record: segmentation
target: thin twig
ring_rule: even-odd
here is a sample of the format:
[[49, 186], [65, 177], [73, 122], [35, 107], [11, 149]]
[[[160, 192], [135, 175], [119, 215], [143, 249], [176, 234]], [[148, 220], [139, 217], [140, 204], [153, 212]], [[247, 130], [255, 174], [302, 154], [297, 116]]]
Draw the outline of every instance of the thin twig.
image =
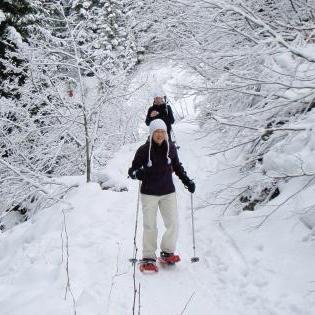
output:
[[138, 315], [142, 314], [141, 313], [141, 284], [139, 281], [138, 294]]
[[195, 294], [195, 292], [192, 293], [192, 294], [185, 305], [185, 306], [181, 313], [180, 312], [181, 315], [184, 314], [188, 306], [192, 299]]
[[107, 312], [105, 313], [109, 313], [109, 310], [111, 298], [112, 293], [115, 283], [115, 279], [120, 276], [127, 274], [127, 272], [123, 272], [119, 273], [119, 262], [120, 248], [120, 244], [121, 243], [117, 242], [117, 247], [118, 247], [116, 259], [116, 268], [115, 273], [112, 277], [111, 281], [111, 285], [110, 290], [108, 296], [107, 308]]
[[264, 218], [259, 224], [254, 227], [259, 228], [267, 221], [268, 217], [269, 218], [281, 207], [285, 204], [292, 198], [294, 197], [305, 189], [311, 182], [315, 180], [315, 177], [312, 177], [310, 180], [297, 191], [293, 194], [291, 195], [280, 204], [273, 210], [268, 214], [264, 216]]
[[138, 249], [136, 241], [137, 232], [138, 222], [138, 217], [140, 205], [140, 189], [141, 183], [139, 180], [138, 191], [137, 201], [136, 220], [135, 225], [134, 240], [134, 244], [133, 263], [133, 289], [134, 287], [133, 294], [134, 292], [133, 299], [133, 304], [132, 309], [133, 315], [135, 315], [135, 309], [137, 292], [136, 281], [136, 267], [137, 253]]
[[66, 301], [67, 297], [67, 294], [69, 291], [72, 298], [74, 315], [76, 315], [77, 314], [76, 309], [76, 303], [74, 295], [71, 288], [70, 276], [69, 269], [69, 256], [70, 258], [69, 251], [69, 238], [67, 230], [66, 218], [65, 214], [64, 209], [62, 209], [63, 217], [63, 222], [64, 232], [66, 243], [65, 242], [66, 250], [66, 270], [67, 280], [64, 298]]
[[245, 145], [253, 142], [259, 139], [259, 137], [257, 138], [256, 136], [256, 138], [243, 142], [227, 148], [219, 151], [214, 152], [207, 154], [207, 156], [211, 156], [226, 152], [234, 149]]

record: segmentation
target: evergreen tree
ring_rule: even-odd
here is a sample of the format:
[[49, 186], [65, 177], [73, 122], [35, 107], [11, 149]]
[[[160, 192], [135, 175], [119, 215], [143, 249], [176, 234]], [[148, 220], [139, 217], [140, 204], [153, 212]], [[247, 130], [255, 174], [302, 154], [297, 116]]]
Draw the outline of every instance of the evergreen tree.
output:
[[4, 0], [0, 2], [0, 81], [7, 84], [0, 86], [0, 96], [16, 96], [15, 91], [10, 89], [10, 83], [17, 81], [18, 85], [22, 85], [25, 79], [25, 75], [22, 69], [23, 57], [16, 53], [22, 43], [26, 41], [29, 35], [28, 27], [33, 19], [31, 14], [35, 7], [27, 0], [18, 0], [12, 1]]
[[91, 1], [81, 0], [71, 0], [68, 5], [68, 11], [69, 17], [74, 24], [82, 23], [85, 26], [81, 28], [79, 43], [82, 49], [86, 49], [85, 46], [89, 46], [93, 48], [93, 53], [87, 56], [91, 62], [102, 66], [103, 68], [112, 73], [117, 73], [122, 70], [130, 70], [137, 62], [135, 41], [131, 29], [128, 24], [128, 16], [126, 10], [124, 1], [110, 0]]

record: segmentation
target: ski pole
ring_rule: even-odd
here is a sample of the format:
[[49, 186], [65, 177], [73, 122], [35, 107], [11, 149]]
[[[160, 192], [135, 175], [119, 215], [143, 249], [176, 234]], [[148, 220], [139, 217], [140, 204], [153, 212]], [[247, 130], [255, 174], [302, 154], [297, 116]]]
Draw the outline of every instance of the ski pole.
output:
[[194, 217], [193, 200], [193, 193], [191, 193], [191, 210], [192, 224], [192, 228], [193, 244], [193, 251], [194, 255], [191, 259], [192, 264], [193, 263], [195, 262], [199, 262], [199, 257], [196, 256], [196, 251], [195, 253], [196, 248], [195, 243], [195, 234], [194, 221]]
[[174, 142], [173, 140], [174, 144], [175, 142], [176, 149], [180, 149], [180, 147], [177, 142], [174, 130], [173, 131], [173, 127], [171, 130], [173, 137]]
[[140, 204], [140, 191], [141, 181], [139, 181], [138, 192], [137, 203], [136, 218], [135, 223], [134, 238], [133, 242], [134, 244], [133, 253], [133, 257], [128, 260], [133, 264], [135, 264], [137, 261], [137, 257], [136, 259], [138, 249], [137, 247], [136, 238], [137, 234], [138, 220]]
[[[177, 143], [175, 133], [173, 129], [174, 128], [171, 128], [170, 135], [172, 134], [175, 145], [178, 150], [180, 147]], [[167, 117], [168, 115], [168, 105], [170, 105], [171, 107], [171, 105], [166, 95], [165, 94], [164, 98], [166, 109]]]
[[166, 96], [164, 96], [165, 106], [167, 117], [168, 115], [168, 109], [167, 104], [168, 106], [168, 101]]

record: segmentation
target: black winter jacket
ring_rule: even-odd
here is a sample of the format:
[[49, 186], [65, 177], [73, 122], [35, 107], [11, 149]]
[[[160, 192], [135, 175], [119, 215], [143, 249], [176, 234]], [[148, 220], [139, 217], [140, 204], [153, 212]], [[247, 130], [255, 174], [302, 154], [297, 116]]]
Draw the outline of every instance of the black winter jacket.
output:
[[[149, 108], [148, 111], [145, 122], [148, 127], [152, 120], [157, 119], [162, 119], [165, 123], [167, 127], [167, 132], [170, 136], [171, 128], [171, 126], [174, 122], [175, 121], [172, 110], [171, 106], [164, 104], [160, 104], [162, 105], [154, 105]], [[152, 111], [156, 111], [160, 113], [154, 117], [150, 117]]]
[[128, 172], [128, 174], [133, 177], [134, 172], [140, 169], [144, 173], [144, 177], [142, 181], [141, 190], [142, 194], [154, 195], [159, 196], [175, 192], [175, 188], [172, 177], [173, 170], [177, 176], [181, 179], [183, 183], [190, 181], [182, 165], [179, 161], [175, 145], [171, 142], [169, 144], [169, 156], [171, 160], [171, 164], [168, 164], [166, 153], [167, 153], [167, 143], [164, 141], [160, 146], [152, 140], [151, 155], [152, 166], [148, 168], [149, 148], [149, 140], [137, 150], [131, 167]]

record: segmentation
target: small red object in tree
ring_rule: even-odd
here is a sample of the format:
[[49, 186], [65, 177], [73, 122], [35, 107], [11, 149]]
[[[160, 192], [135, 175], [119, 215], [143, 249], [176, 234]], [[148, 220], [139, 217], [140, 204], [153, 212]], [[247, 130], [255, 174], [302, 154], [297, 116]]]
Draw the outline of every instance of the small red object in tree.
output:
[[76, 87], [76, 83], [74, 79], [70, 79], [68, 82], [67, 87], [67, 92], [69, 97], [73, 97], [74, 95], [74, 91]]

